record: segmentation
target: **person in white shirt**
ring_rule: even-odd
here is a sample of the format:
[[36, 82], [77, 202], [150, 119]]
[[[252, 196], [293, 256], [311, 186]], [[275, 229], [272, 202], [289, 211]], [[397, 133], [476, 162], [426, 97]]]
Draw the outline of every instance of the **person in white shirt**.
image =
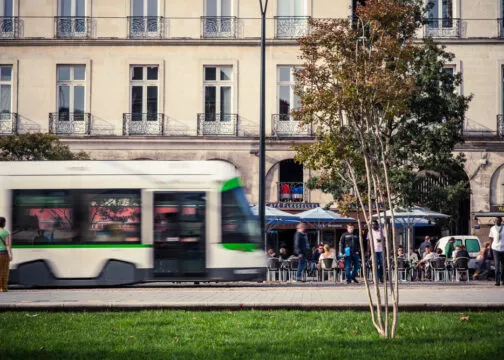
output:
[[495, 217], [495, 225], [490, 229], [489, 238], [491, 242], [491, 248], [493, 253], [495, 269], [495, 286], [500, 286], [502, 280], [503, 281], [502, 276], [503, 272], [501, 267], [504, 267], [504, 226], [502, 226], [502, 217]]
[[426, 245], [425, 250], [424, 257], [418, 262], [417, 266], [421, 267], [423, 263], [424, 264], [427, 277], [428, 278], [430, 278], [431, 272], [431, 261], [439, 257], [439, 255], [435, 252], [431, 251], [431, 247]]
[[368, 241], [368, 249], [370, 249], [371, 241], [374, 245], [376, 262], [377, 266], [377, 273], [379, 281], [383, 283], [383, 243], [385, 239], [383, 232], [379, 225], [378, 221], [373, 220], [372, 227], [368, 233], [367, 239]]

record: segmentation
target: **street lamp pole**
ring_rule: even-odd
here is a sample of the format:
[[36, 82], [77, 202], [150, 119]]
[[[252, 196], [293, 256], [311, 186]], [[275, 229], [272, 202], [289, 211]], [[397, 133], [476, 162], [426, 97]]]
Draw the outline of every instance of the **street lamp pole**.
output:
[[266, 15], [268, 4], [268, 0], [259, 0], [261, 9], [261, 58], [260, 103], [260, 129], [259, 152], [259, 216], [261, 232], [264, 242], [266, 251], [267, 243], [267, 237], [265, 233], [265, 156], [266, 149], [265, 144], [265, 70], [265, 56], [266, 46], [265, 42], [266, 30]]

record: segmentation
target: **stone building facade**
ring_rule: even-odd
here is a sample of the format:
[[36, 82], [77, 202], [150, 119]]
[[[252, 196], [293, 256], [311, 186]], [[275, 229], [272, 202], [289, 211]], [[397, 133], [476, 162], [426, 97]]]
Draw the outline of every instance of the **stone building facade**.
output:
[[[224, 160], [235, 165], [241, 172], [247, 186], [250, 202], [256, 202], [258, 191], [258, 157], [260, 42], [260, 9], [257, 0], [0, 0], [0, 133], [40, 131], [55, 133], [74, 150], [85, 150], [95, 159]], [[433, 3], [428, 23], [418, 36], [431, 36], [456, 55], [447, 71], [461, 72], [464, 81], [459, 92], [473, 95], [464, 130], [467, 141], [456, 150], [467, 154], [466, 170], [472, 190], [471, 207], [472, 231], [484, 231], [473, 227], [488, 222], [484, 216], [504, 205], [504, 195], [501, 166], [504, 158], [502, 114], [504, 98], [504, 49], [503, 2], [499, 0], [425, 0]], [[292, 90], [293, 78], [291, 70], [300, 64], [296, 38], [308, 32], [308, 18], [345, 18], [351, 16], [355, 0], [269, 0], [267, 15], [266, 91], [267, 135], [267, 202], [289, 209], [305, 208], [327, 203], [331, 198], [317, 191], [308, 191], [303, 185], [312, 174], [293, 162], [292, 144], [313, 140], [311, 129], [300, 127], [288, 114], [297, 102]]]

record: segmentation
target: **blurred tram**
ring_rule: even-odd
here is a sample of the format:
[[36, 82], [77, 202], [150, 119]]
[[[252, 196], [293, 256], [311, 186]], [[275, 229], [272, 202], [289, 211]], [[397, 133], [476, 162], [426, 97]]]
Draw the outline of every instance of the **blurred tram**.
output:
[[259, 222], [252, 214], [236, 170], [231, 164], [219, 161], [190, 162], [168, 161], [45, 161], [41, 162], [5, 162], [0, 180], [0, 216], [6, 216], [13, 246], [13, 260], [11, 264], [11, 283], [35, 286], [86, 286], [117, 285], [151, 281], [255, 281], [264, 279], [265, 255], [261, 242]]

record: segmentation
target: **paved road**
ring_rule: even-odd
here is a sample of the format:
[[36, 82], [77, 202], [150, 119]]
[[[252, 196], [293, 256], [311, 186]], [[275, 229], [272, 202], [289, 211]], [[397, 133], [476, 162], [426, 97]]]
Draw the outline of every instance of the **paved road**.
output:
[[[12, 289], [7, 293], [0, 293], [0, 311], [13, 310], [92, 310], [125, 309], [129, 310], [158, 308], [169, 309], [281, 309], [367, 309], [367, 300], [364, 285], [303, 285], [289, 284], [285, 285], [265, 284], [261, 285], [253, 284], [226, 285], [212, 286], [206, 285], [198, 286], [154, 284], [122, 288], [74, 289]], [[457, 284], [444, 285], [432, 284], [421, 284], [405, 285], [401, 287], [401, 307], [405, 310], [418, 310], [425, 309], [436, 310], [497, 309], [504, 310], [504, 287], [494, 287], [492, 283], [484, 282], [467, 285]]]

